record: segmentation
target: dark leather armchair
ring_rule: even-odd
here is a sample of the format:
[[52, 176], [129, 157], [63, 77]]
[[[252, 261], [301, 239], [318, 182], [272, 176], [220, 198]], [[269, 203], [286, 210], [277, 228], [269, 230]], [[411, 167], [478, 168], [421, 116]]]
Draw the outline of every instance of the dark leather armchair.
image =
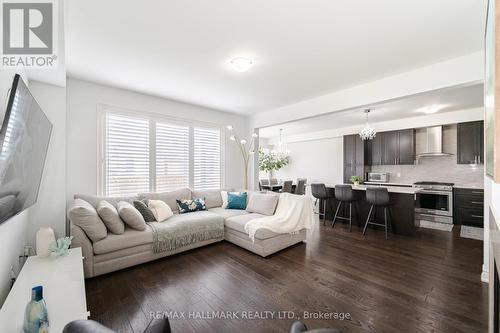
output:
[[336, 329], [327, 328], [319, 329], [308, 330], [305, 324], [300, 321], [295, 321], [292, 325], [290, 329], [289, 333], [342, 333], [340, 330]]
[[[63, 333], [119, 333], [106, 327], [95, 321], [91, 320], [76, 320], [67, 324], [63, 329]], [[144, 332], [145, 333], [171, 333], [171, 331], [168, 319], [163, 319], [161, 320], [153, 320]]]

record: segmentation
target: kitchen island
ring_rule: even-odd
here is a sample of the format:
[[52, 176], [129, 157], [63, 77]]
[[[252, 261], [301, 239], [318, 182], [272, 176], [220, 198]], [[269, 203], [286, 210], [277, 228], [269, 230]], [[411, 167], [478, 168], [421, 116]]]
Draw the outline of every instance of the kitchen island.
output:
[[[412, 235], [416, 232], [415, 221], [415, 198], [420, 189], [416, 188], [403, 186], [382, 186], [388, 189], [389, 194], [392, 205], [390, 209], [390, 216], [389, 220], [393, 234]], [[358, 200], [354, 203], [352, 212], [353, 216], [353, 223], [363, 228], [370, 209], [370, 205], [366, 200], [365, 192], [368, 187], [379, 187], [381, 186], [365, 185], [362, 184], [357, 186], [351, 185]], [[336, 199], [330, 199], [327, 203], [326, 213], [327, 223], [331, 223], [333, 219], [338, 202]], [[344, 203], [339, 211], [339, 216], [349, 217], [349, 205]], [[375, 211], [375, 217], [378, 223], [383, 223], [384, 219], [383, 209], [380, 208]], [[326, 184], [327, 189], [333, 196], [335, 184]], [[347, 221], [338, 219], [335, 223], [340, 225]], [[323, 205], [321, 201], [320, 206], [321, 212]], [[373, 221], [373, 213], [371, 219]], [[374, 229], [374, 226], [369, 227]]]

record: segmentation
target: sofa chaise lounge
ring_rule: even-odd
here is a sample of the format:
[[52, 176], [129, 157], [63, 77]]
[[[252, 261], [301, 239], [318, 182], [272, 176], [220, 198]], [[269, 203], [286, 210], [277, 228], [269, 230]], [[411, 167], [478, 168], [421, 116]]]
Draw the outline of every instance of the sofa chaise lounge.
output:
[[[115, 206], [121, 201], [131, 202], [142, 199], [161, 200], [170, 206], [175, 214], [164, 223], [182, 223], [187, 221], [192, 224], [202, 223], [207, 224], [217, 223], [224, 227], [223, 236], [212, 239], [203, 240], [170, 250], [159, 252], [153, 251], [153, 230], [148, 224], [143, 232], [126, 227], [122, 234], [115, 234], [108, 231], [106, 237], [93, 243], [83, 229], [70, 220], [70, 231], [73, 238], [72, 247], [81, 247], [84, 257], [84, 267], [85, 277], [92, 277], [129, 267], [224, 240], [239, 246], [259, 255], [265, 257], [306, 239], [306, 229], [294, 234], [278, 234], [266, 229], [259, 229], [252, 241], [245, 231], [245, 224], [252, 219], [274, 214], [278, 200], [266, 200], [278, 194], [264, 194], [257, 192], [248, 192], [248, 201], [252, 201], [252, 196], [258, 195], [260, 200], [255, 199], [253, 209], [241, 210], [223, 208], [223, 200], [220, 190], [193, 191], [187, 188], [174, 191], [161, 193], [142, 193], [137, 195], [124, 197], [101, 197], [77, 194], [73, 198], [84, 200], [96, 209], [103, 199]], [[176, 204], [176, 200], [189, 199], [205, 198], [207, 210], [180, 214]]]

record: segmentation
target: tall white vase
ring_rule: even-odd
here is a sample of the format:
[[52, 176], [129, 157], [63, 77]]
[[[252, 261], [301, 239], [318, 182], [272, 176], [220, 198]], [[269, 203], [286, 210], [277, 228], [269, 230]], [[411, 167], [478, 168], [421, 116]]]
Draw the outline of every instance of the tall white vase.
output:
[[42, 227], [37, 231], [36, 236], [36, 252], [38, 256], [49, 256], [50, 254], [50, 245], [56, 241], [54, 232], [52, 228], [48, 227]]

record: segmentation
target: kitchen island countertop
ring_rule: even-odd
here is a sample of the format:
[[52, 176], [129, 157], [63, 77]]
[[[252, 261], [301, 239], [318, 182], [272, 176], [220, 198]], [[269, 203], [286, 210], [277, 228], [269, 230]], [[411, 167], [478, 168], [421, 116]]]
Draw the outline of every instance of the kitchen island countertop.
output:
[[[361, 184], [357, 186], [351, 185], [353, 189], [354, 190], [358, 190], [365, 191], [369, 187], [383, 187], [387, 188], [388, 192], [391, 193], [409, 194], [413, 195], [419, 192], [421, 190], [420, 189], [412, 187], [392, 186], [370, 185]], [[326, 187], [334, 188], [336, 184], [326, 184]]]

